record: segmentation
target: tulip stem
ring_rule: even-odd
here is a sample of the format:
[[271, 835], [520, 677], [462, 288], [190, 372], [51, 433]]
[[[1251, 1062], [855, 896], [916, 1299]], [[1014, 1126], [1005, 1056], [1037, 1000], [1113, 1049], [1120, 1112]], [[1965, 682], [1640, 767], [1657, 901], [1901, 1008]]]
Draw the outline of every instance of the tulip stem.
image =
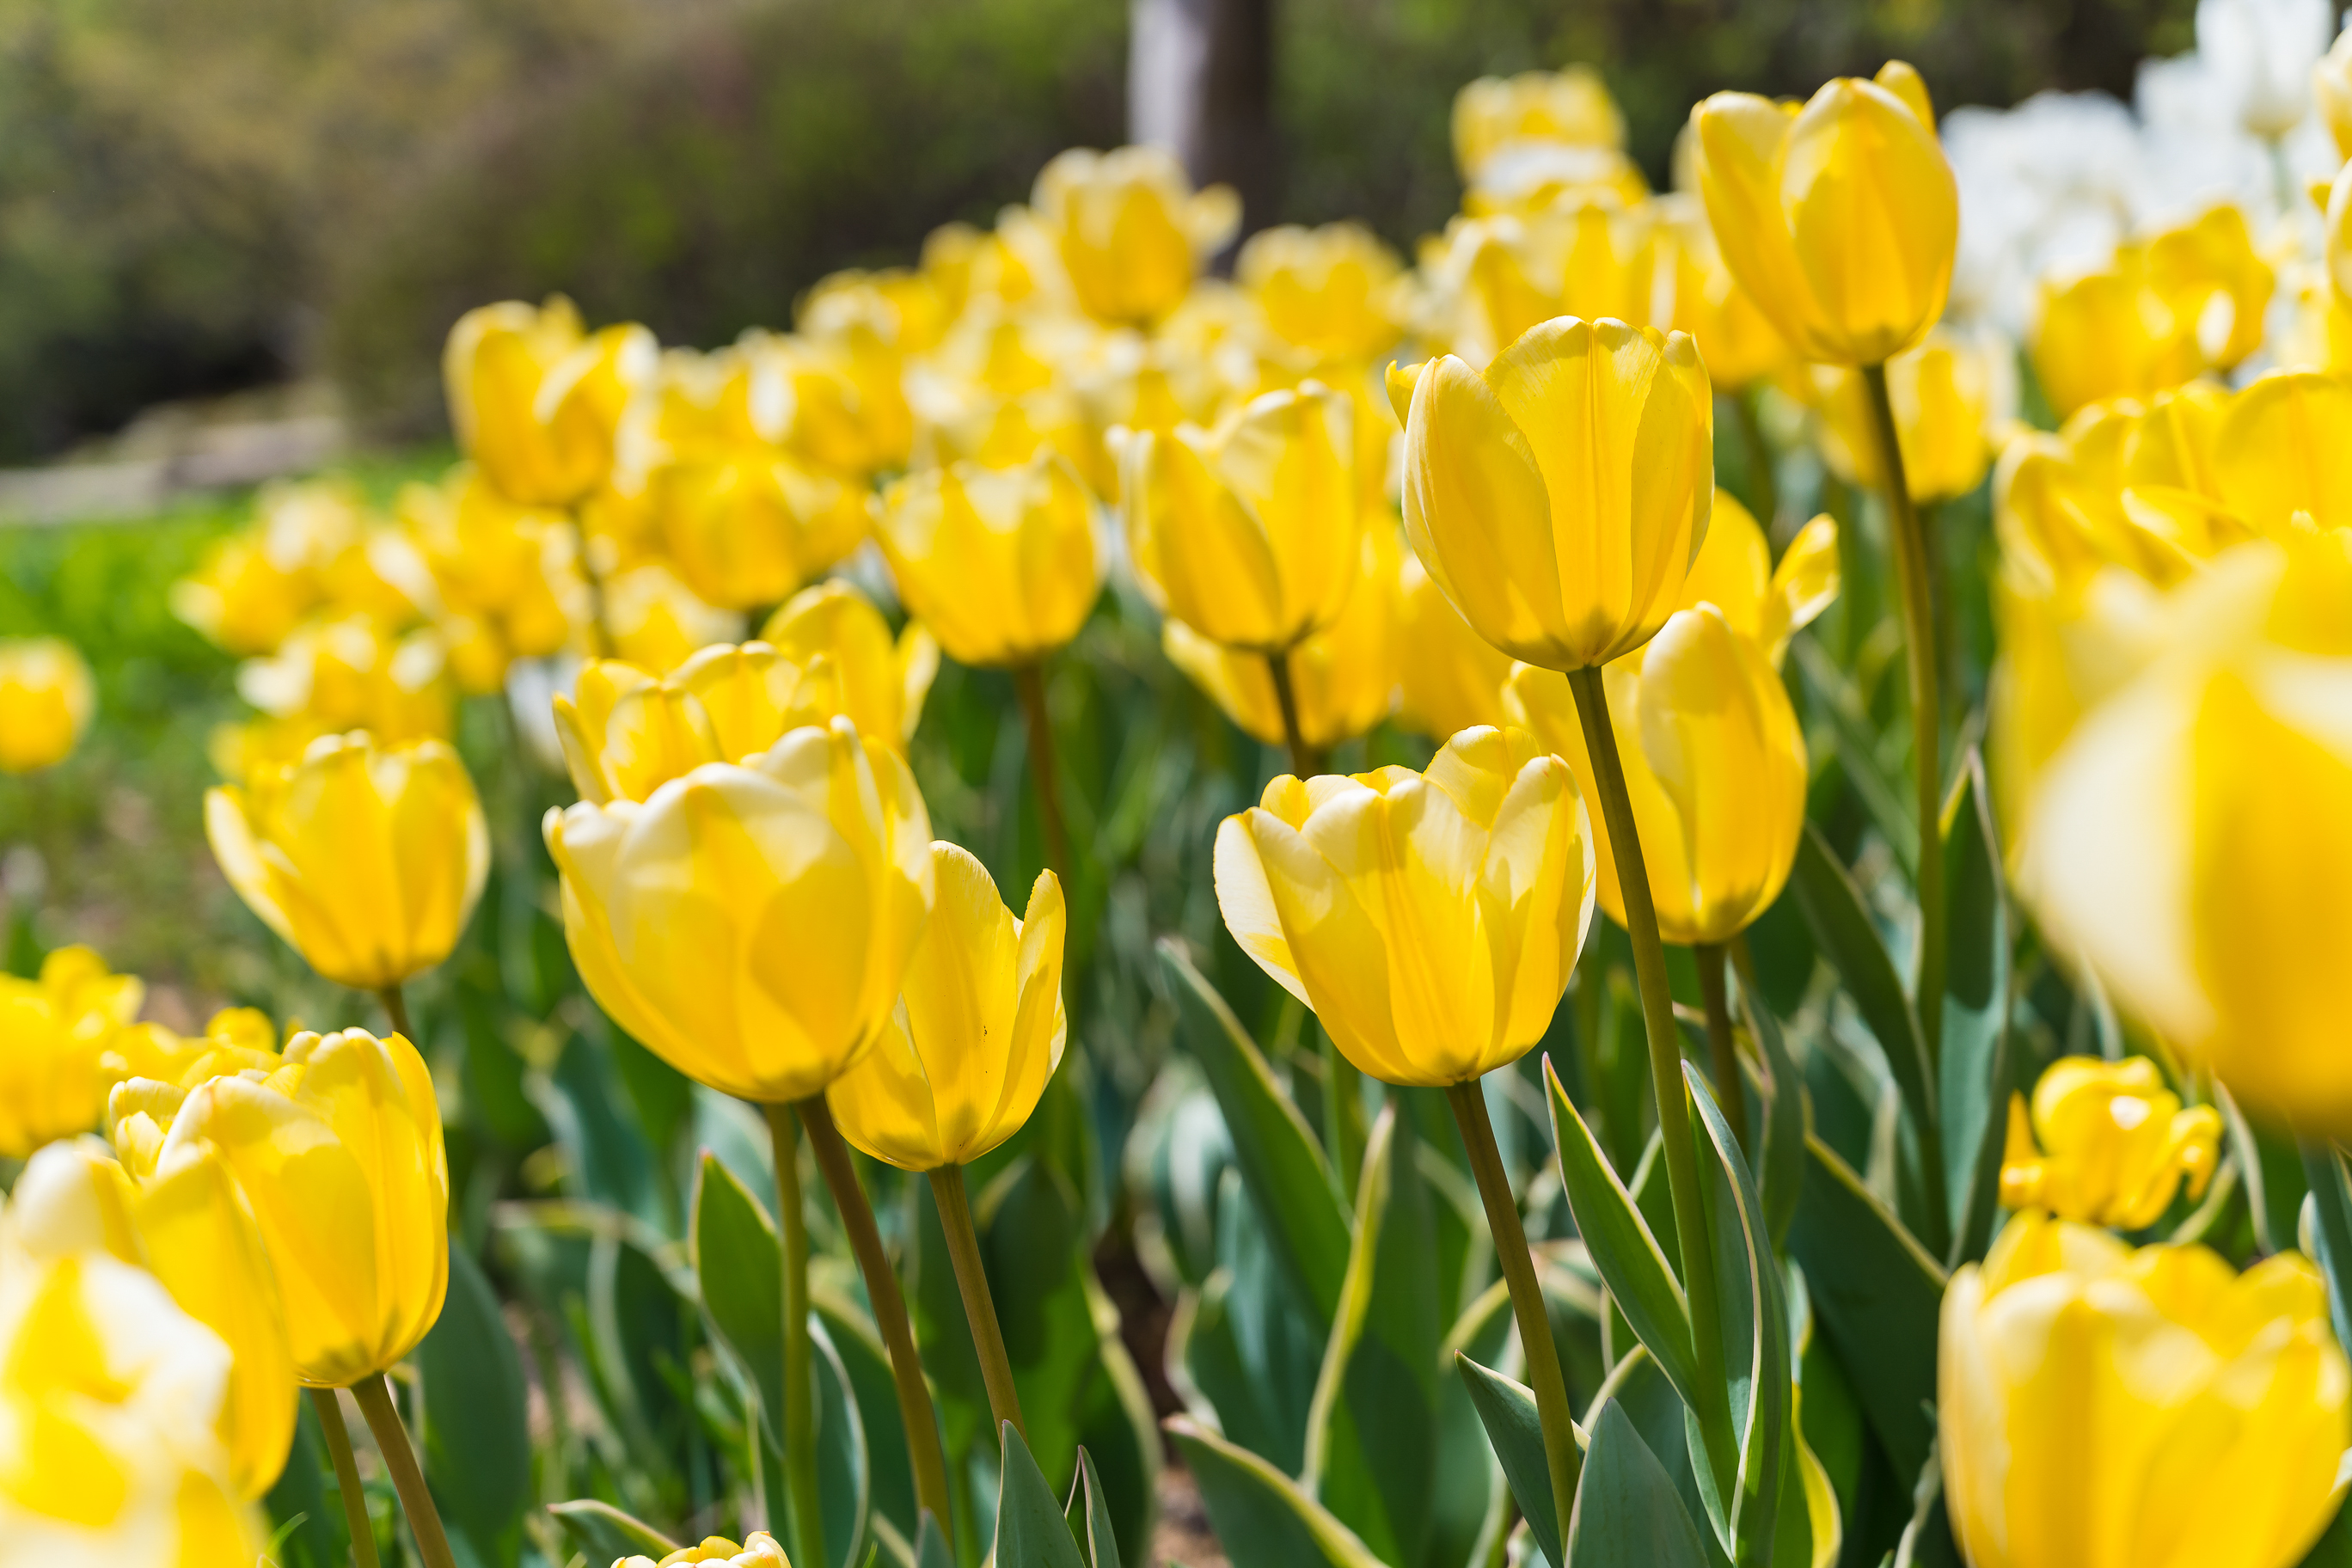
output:
[[1565, 1522], [1572, 1518], [1582, 1463], [1574, 1433], [1572, 1411], [1547, 1308], [1515, 1195], [1501, 1158], [1479, 1080], [1449, 1085], [1444, 1091], [1467, 1152], [1510, 1299], [1538, 1409], [1558, 1519]]
[[1722, 944], [1700, 943], [1693, 947], [1705, 1009], [1712, 1069], [1717, 1098], [1744, 1154], [1749, 1152], [1749, 1136], [1745, 1089], [1729, 1010], [1725, 969], [1726, 951]]
[[1931, 1072], [1938, 1062], [1946, 958], [1946, 922], [1941, 834], [1940, 715], [1938, 702], [1938, 648], [1934, 599], [1926, 540], [1908, 489], [1884, 363], [1862, 367], [1876, 433], [1892, 523], [1891, 532], [1901, 592], [1912, 714], [1918, 834], [1916, 885], [1920, 912], [1920, 939], [1914, 1003]]
[[822, 1094], [802, 1100], [796, 1108], [866, 1282], [867, 1296], [888, 1352], [919, 1505], [935, 1515], [943, 1532], [949, 1530], [950, 1512], [945, 1466], [936, 1417], [902, 1294], [849, 1153]]
[[1294, 774], [1303, 780], [1318, 774], [1324, 771], [1325, 759], [1306, 742], [1299, 716], [1287, 649], [1265, 655], [1276, 699]]
[[1012, 673], [1024, 715], [1031, 774], [1049, 863], [1069, 897], [1071, 887], [1071, 864], [1067, 837], [1059, 797], [1059, 785], [1042, 661], [1017, 666]]
[[782, 1255], [782, 1463], [791, 1514], [791, 1556], [819, 1564], [825, 1563], [816, 1454], [817, 1418], [810, 1324], [808, 1275], [809, 1241], [799, 1172], [797, 1124], [790, 1104], [767, 1103], [761, 1107], [771, 1132]]
[[352, 1385], [352, 1392], [372, 1432], [391, 1476], [426, 1568], [454, 1568], [454, 1557], [407, 1432], [394, 1404], [385, 1376], [379, 1372]]
[[962, 1168], [953, 1163], [932, 1170], [929, 1175], [995, 1422], [1009, 1423], [1025, 1437], [1026, 1434], [1009, 1359], [982, 1260]]
[[377, 995], [385, 1012], [394, 1032], [409, 1039], [412, 1045], [415, 1044], [402, 987], [397, 981], [378, 989]]
[[1688, 1092], [1681, 1070], [1680, 1037], [1659, 928], [1600, 666], [1588, 666], [1568, 672], [1597, 787], [1633, 952], [1658, 1118], [1693, 1336], [1696, 1386], [1710, 1407], [1697, 1414], [1709, 1463], [1727, 1489], [1738, 1474], [1723, 1362], [1719, 1299], [1708, 1228], [1701, 1194]]
[[1322, 1058], [1325, 1068], [1326, 1130], [1331, 1158], [1343, 1184], [1351, 1187], [1360, 1173], [1367, 1139], [1363, 1108], [1362, 1075], [1337, 1047], [1328, 1029], [1323, 1031]]
[[379, 1558], [355, 1457], [335, 1389], [313, 1387], [308, 1391], [333, 1465], [350, 1532], [355, 1568], [378, 1568]]

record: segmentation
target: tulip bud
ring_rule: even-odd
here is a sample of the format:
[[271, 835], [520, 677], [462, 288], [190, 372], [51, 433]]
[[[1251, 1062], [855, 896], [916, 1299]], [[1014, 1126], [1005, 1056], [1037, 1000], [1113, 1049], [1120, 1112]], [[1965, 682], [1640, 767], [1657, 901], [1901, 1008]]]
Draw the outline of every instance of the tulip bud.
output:
[[28, 773], [57, 764], [72, 752], [94, 715], [97, 693], [89, 668], [72, 645], [54, 637], [0, 640], [0, 773]]
[[1363, 1072], [1395, 1085], [1443, 1086], [1467, 1082], [1521, 1056], [1544, 1034], [1575, 963], [1593, 904], [1594, 868], [1587, 815], [1566, 765], [1521, 731], [1480, 729], [1454, 736], [1423, 774], [1395, 766], [1352, 777], [1275, 778], [1257, 807], [1225, 819], [1213, 856], [1216, 893], [1229, 931], [1260, 967], [1317, 1014], [1340, 1052]]
[[1746, 93], [1716, 93], [1693, 110], [1699, 188], [1725, 259], [1740, 286], [1801, 354], [1811, 360], [1853, 365], [1879, 364], [1918, 342], [1943, 312], [1958, 247], [1957, 184], [1937, 142], [1924, 87], [1909, 66], [1891, 61], [1873, 81], [1843, 78], [1826, 83], [1801, 110]]
[[753, 1531], [740, 1545], [719, 1536], [708, 1537], [697, 1546], [681, 1548], [656, 1561], [641, 1554], [616, 1560], [613, 1568], [684, 1568], [688, 1565], [713, 1564], [715, 1568], [792, 1568], [788, 1557], [775, 1538], [767, 1531]]
[[58, 948], [46, 957], [36, 982], [0, 973], [0, 1157], [23, 1159], [46, 1143], [91, 1131], [100, 1122], [110, 1088], [131, 1068], [145, 1065], [124, 1048], [144, 998], [144, 985], [136, 976], [110, 974], [100, 956], [85, 947]]
[[1200, 258], [1223, 247], [1239, 223], [1240, 203], [1231, 187], [1214, 186], [1195, 194], [1176, 158], [1160, 148], [1137, 146], [1103, 153], [1083, 149], [1067, 150], [1049, 162], [1037, 177], [1031, 205], [1051, 237], [1077, 303], [1092, 318], [1113, 324], [1147, 325], [1165, 316], [1181, 302], [1193, 283]]
[[1480, 373], [1453, 355], [1391, 374], [1391, 397], [1405, 411], [1404, 510], [1407, 535], [1422, 562], [1467, 623], [1489, 642], [1513, 657], [1560, 671], [1607, 662], [1647, 641], [1664, 621], [1704, 537], [1712, 490], [1712, 397], [1694, 344], [1687, 335], [1563, 318], [1533, 327]]
[[1309, 380], [1297, 389], [1260, 395], [1211, 430], [1181, 424], [1167, 436], [1137, 430], [1122, 456], [1122, 513], [1139, 583], [1156, 606], [1221, 646], [1261, 653], [1285, 651], [1338, 617], [1355, 584], [1364, 525], [1354, 442], [1352, 405], [1345, 395]]
[[658, 352], [652, 334], [641, 325], [617, 325], [586, 334], [571, 301], [556, 295], [540, 309], [511, 300], [469, 310], [452, 329], [443, 355], [446, 388], [458, 444], [504, 495], [521, 504], [563, 507], [577, 503], [606, 479], [612, 469], [614, 429], [632, 391], [650, 381], [658, 368]]
[[1256, 300], [1270, 331], [1318, 363], [1362, 363], [1383, 354], [1400, 336], [1400, 263], [1385, 244], [1360, 225], [1342, 223], [1310, 228], [1288, 225], [1262, 230], [1244, 242], [1235, 263], [1234, 280]]
[[934, 894], [928, 816], [907, 764], [882, 742], [864, 740], [845, 718], [794, 731], [743, 764], [709, 763], [663, 784], [644, 801], [586, 802], [548, 815], [542, 830], [561, 873], [566, 939], [585, 984], [617, 1023], [685, 1074], [722, 1091], [767, 1103], [793, 1101], [821, 1090], [861, 1057], [885, 1028]]
[[952, 843], [933, 842], [930, 850], [937, 900], [905, 975], [898, 1005], [875, 1047], [827, 1089], [827, 1101], [845, 1138], [869, 1155], [902, 1169], [919, 1172], [973, 1162], [1003, 1142], [1024, 1125], [1063, 1056], [1068, 1025], [1060, 992], [1066, 919], [1061, 886], [1052, 870], [1038, 875], [1024, 918], [1013, 918], [983, 865]]
[[1069, 642], [1083, 626], [1101, 589], [1089, 497], [1069, 465], [1047, 452], [1016, 467], [992, 470], [967, 461], [910, 476], [888, 486], [876, 507], [876, 532], [909, 613], [929, 628], [950, 657], [966, 665], [1003, 667], [1032, 663]]
[[1938, 1350], [1937, 1411], [1945, 1503], [1962, 1553], [1973, 1568], [2067, 1568], [2125, 1563], [2159, 1568], [2287, 1568], [2297, 1562], [2336, 1511], [2336, 1473], [2348, 1439], [2347, 1363], [2329, 1332], [2326, 1287], [2299, 1254], [2276, 1254], [2242, 1275], [2201, 1246], [2155, 1246], [2134, 1250], [2101, 1231], [2029, 1212], [2008, 1223], [1983, 1264], [1959, 1268], [1944, 1294]]
[[1787, 342], [1730, 273], [1697, 198], [1685, 193], [1659, 199], [1661, 217], [1654, 233], [1659, 274], [1672, 279], [1673, 305], [1668, 319], [1654, 323], [1689, 333], [1696, 342], [1713, 388], [1737, 393], [1784, 368], [1792, 357]]
[[2221, 1130], [2220, 1113], [2209, 1105], [2183, 1110], [2151, 1060], [2138, 1056], [2116, 1064], [2084, 1057], [2065, 1057], [2045, 1070], [2033, 1093], [2031, 1114], [2024, 1095], [2011, 1094], [2000, 1199], [2010, 1209], [2043, 1208], [2064, 1219], [2128, 1230], [2143, 1229], [2159, 1219], [2186, 1178], [2190, 1200], [2200, 1197], [2215, 1169]]
[[490, 859], [488, 829], [473, 784], [453, 749], [430, 740], [381, 748], [364, 731], [315, 741], [293, 766], [267, 771], [243, 786], [216, 786], [205, 795], [205, 833], [224, 874], [249, 908], [297, 950], [320, 976], [358, 989], [380, 991], [440, 963], [453, 949], [482, 889]]

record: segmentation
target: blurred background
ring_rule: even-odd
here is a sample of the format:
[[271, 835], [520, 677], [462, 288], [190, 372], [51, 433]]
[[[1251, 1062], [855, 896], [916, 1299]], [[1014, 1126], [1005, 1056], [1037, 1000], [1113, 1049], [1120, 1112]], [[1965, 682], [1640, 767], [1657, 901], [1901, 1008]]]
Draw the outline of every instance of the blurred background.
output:
[[[1718, 87], [1794, 94], [1899, 54], [1920, 65], [1940, 107], [2011, 104], [2042, 89], [2104, 88], [2128, 100], [2137, 60], [2190, 47], [2192, 0], [0, 0], [0, 465], [43, 461], [120, 431], [154, 405], [236, 395], [273, 412], [331, 409], [380, 441], [443, 438], [435, 356], [451, 321], [481, 300], [568, 291], [592, 322], [635, 318], [671, 342], [715, 347], [751, 323], [783, 325], [799, 291], [838, 267], [908, 261], [931, 226], [953, 217], [986, 224], [1065, 145], [1116, 145], [1137, 129], [1176, 142], [1203, 176], [1233, 180], [1249, 197], [1248, 225], [1360, 216], [1402, 247], [1441, 226], [1460, 198], [1447, 136], [1453, 94], [1473, 77], [1580, 60], [1597, 65], [1626, 111], [1633, 153], [1659, 186], [1690, 102]], [[1200, 41], [1223, 137], [1186, 145], [1180, 77]]]

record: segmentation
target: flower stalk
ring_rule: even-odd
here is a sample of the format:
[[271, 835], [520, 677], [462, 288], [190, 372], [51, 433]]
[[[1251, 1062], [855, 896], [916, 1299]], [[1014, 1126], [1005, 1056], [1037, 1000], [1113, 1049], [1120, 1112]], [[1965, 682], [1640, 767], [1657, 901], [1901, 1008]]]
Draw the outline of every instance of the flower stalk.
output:
[[352, 1393], [368, 1424], [391, 1476], [426, 1568], [455, 1568], [453, 1554], [405, 1428], [394, 1404], [385, 1376], [379, 1372], [352, 1385]]
[[336, 1389], [313, 1386], [307, 1390], [330, 1454], [346, 1518], [355, 1568], [378, 1568], [379, 1559], [372, 1525], [351, 1439], [342, 1415]]
[[1067, 835], [1059, 795], [1059, 780], [1041, 659], [1016, 667], [1012, 674], [1024, 716], [1030, 770], [1049, 864], [1066, 888], [1071, 886], [1071, 862]]
[[816, 1415], [813, 1348], [810, 1331], [808, 1274], [809, 1241], [797, 1161], [798, 1126], [790, 1105], [771, 1103], [761, 1107], [772, 1136], [782, 1258], [782, 1409], [780, 1423], [786, 1497], [790, 1507], [793, 1554], [807, 1562], [824, 1563], [824, 1543], [816, 1452]]
[[1026, 1433], [1011, 1365], [981, 1257], [962, 1167], [950, 1163], [928, 1173], [994, 1419], [999, 1424], [1009, 1423], [1026, 1438]]

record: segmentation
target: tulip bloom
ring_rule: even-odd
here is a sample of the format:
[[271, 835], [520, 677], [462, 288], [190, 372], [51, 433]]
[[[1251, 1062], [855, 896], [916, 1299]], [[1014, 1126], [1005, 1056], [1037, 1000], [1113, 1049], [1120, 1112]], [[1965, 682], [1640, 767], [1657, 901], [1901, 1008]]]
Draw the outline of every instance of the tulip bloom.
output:
[[1400, 336], [1398, 293], [1402, 272], [1398, 259], [1384, 243], [1360, 225], [1341, 223], [1309, 228], [1288, 225], [1259, 231], [1244, 243], [1235, 262], [1234, 280], [1255, 299], [1275, 335], [1318, 363], [1363, 363], [1382, 355]]
[[403, 523], [437, 587], [444, 614], [436, 622], [461, 688], [472, 693], [501, 692], [512, 659], [556, 655], [571, 642], [574, 626], [587, 622], [590, 600], [578, 560], [577, 534], [562, 513], [523, 507], [505, 499], [473, 465], [459, 464], [437, 484], [405, 486], [398, 502]]
[[1283, 652], [1337, 618], [1355, 584], [1363, 526], [1350, 402], [1345, 395], [1310, 381], [1297, 389], [1262, 395], [1210, 430], [1184, 423], [1165, 436], [1143, 429], [1131, 434], [1122, 456], [1122, 514], [1139, 583], [1156, 606], [1221, 646], [1259, 653]]
[[1515, 661], [1488, 643], [1468, 626], [1417, 558], [1407, 552], [1402, 561], [1400, 580], [1400, 616], [1394, 656], [1400, 678], [1398, 721], [1400, 725], [1439, 742], [1466, 728], [1500, 725], [1507, 720], [1502, 692]]
[[1565, 764], [1521, 731], [1480, 729], [1455, 735], [1422, 774], [1396, 766], [1360, 775], [1274, 779], [1258, 806], [1224, 820], [1213, 856], [1216, 893], [1229, 931], [1260, 967], [1317, 1014], [1343, 1056], [1363, 1072], [1395, 1085], [1445, 1086], [1466, 1083], [1521, 1056], [1543, 1035], [1570, 974], [1589, 921], [1595, 887], [1587, 814]]
[[643, 801], [585, 802], [548, 815], [542, 831], [561, 873], [566, 940], [590, 993], [623, 1027], [688, 1076], [727, 1093], [766, 1103], [793, 1102], [821, 1090], [863, 1056], [886, 1027], [934, 893], [928, 815], [905, 762], [879, 740], [865, 740], [845, 718], [794, 731], [743, 764], [709, 763], [663, 784]]
[[1926, 89], [1910, 66], [1890, 61], [1873, 81], [1843, 78], [1826, 83], [1801, 110], [1747, 93], [1717, 92], [1692, 110], [1699, 187], [1725, 261], [1740, 286], [1802, 357], [1853, 366], [1881, 363], [1918, 342], [1943, 313], [1956, 254], [1958, 223], [1958, 185], [1937, 142]]
[[364, 732], [320, 739], [290, 767], [266, 771], [245, 786], [216, 786], [205, 795], [206, 835], [224, 874], [247, 904], [325, 978], [365, 991], [391, 987], [446, 958], [462, 932], [488, 876], [489, 851], [487, 826], [473, 784], [453, 749], [434, 740], [381, 748]]
[[2336, 1511], [2336, 1474], [2347, 1440], [2347, 1366], [2329, 1331], [2326, 1285], [2309, 1261], [2294, 1252], [2275, 1255], [2241, 1275], [2203, 1247], [2155, 1246], [2135, 1250], [2099, 1230], [2027, 1213], [2008, 1223], [1982, 1266], [1961, 1268], [1946, 1290], [1940, 1322], [1937, 1410], [1946, 1503], [1956, 1537], [1971, 1568], [2282, 1568], [2296, 1563]]
[[133, 1024], [144, 1000], [144, 984], [134, 975], [109, 973], [102, 960], [88, 948], [75, 946], [55, 950], [45, 958], [37, 981], [0, 973], [0, 1157], [23, 1159], [46, 1143], [91, 1131], [99, 1125], [111, 1085], [133, 1071], [149, 1071], [168, 1047], [152, 1028]]
[[2011, 1094], [2000, 1199], [2007, 1208], [2043, 1208], [2064, 1219], [2134, 1231], [2157, 1223], [2186, 1179], [2189, 1199], [2200, 1198], [2215, 1170], [2222, 1128], [2219, 1112], [2208, 1105], [2183, 1110], [2178, 1096], [2166, 1088], [2154, 1062], [2139, 1056], [2114, 1064], [2087, 1057], [2065, 1057], [2046, 1070], [2034, 1089], [2030, 1115], [2024, 1095]]
[[26, 773], [52, 766], [70, 755], [96, 712], [96, 689], [88, 664], [71, 645], [55, 637], [0, 640], [0, 773]]
[[770, 616], [760, 636], [786, 658], [807, 666], [821, 658], [831, 660], [843, 685], [843, 710], [865, 734], [901, 749], [914, 733], [937, 670], [940, 650], [936, 638], [919, 621], [909, 621], [894, 641], [881, 615], [864, 595], [836, 579], [804, 589]]
[[444, 376], [452, 423], [460, 447], [503, 495], [523, 505], [565, 507], [576, 505], [607, 479], [613, 467], [614, 430], [631, 393], [652, 379], [660, 363], [655, 339], [642, 325], [615, 325], [588, 335], [570, 300], [556, 295], [539, 309], [510, 300], [469, 310], [452, 329], [444, 353]]
[[1006, 667], [1031, 664], [1069, 642], [1083, 626], [1101, 589], [1089, 497], [1070, 466], [1047, 451], [1016, 467], [994, 470], [961, 461], [891, 483], [875, 506], [875, 531], [908, 611], [930, 630], [949, 655], [967, 666]]
[[1197, 273], [1200, 258], [1223, 247], [1240, 221], [1240, 202], [1232, 188], [1220, 185], [1195, 194], [1176, 158], [1160, 148], [1136, 146], [1102, 153], [1084, 149], [1066, 150], [1046, 164], [1036, 180], [1031, 206], [1052, 240], [1078, 306], [1096, 321], [1139, 327], [1159, 321], [1182, 302]]
[[707, 1537], [697, 1546], [680, 1548], [657, 1561], [640, 1554], [616, 1560], [612, 1568], [687, 1568], [690, 1565], [707, 1565], [710, 1568], [792, 1568], [789, 1559], [775, 1537], [765, 1531], [752, 1531], [740, 1545], [719, 1536]]
[[1623, 117], [1597, 71], [1580, 64], [1558, 72], [1527, 71], [1507, 79], [1486, 76], [1468, 83], [1456, 93], [1450, 125], [1457, 163], [1465, 179], [1475, 179], [1499, 155], [1532, 145], [1561, 145], [1614, 150], [1623, 147], [1626, 132]]
[[865, 535], [862, 490], [832, 475], [778, 455], [754, 451], [711, 460], [667, 464], [654, 470], [645, 483], [648, 515], [661, 530], [678, 575], [698, 596], [713, 605], [741, 610], [782, 601], [854, 551]]
[[1019, 920], [1005, 907], [988, 871], [975, 858], [953, 844], [935, 841], [930, 847], [937, 901], [904, 977], [899, 1005], [875, 1047], [827, 1089], [827, 1102], [845, 1138], [867, 1154], [902, 1169], [921, 1173], [972, 1162], [1003, 1143], [1025, 1123], [1062, 1058], [1068, 1028], [1060, 988], [1066, 917], [1062, 890], [1053, 871], [1040, 872]]
[[2338, 35], [2312, 71], [2312, 84], [2315, 107], [2341, 158], [2352, 159], [2352, 31]]
[[143, 1079], [119, 1086], [109, 1108], [119, 1149], [155, 1148], [152, 1180], [167, 1181], [208, 1142], [251, 1210], [278, 1279], [296, 1374], [314, 1388], [349, 1386], [393, 1367], [414, 1349], [440, 1315], [446, 1286], [448, 1180], [439, 1110], [428, 1069], [407, 1038], [352, 1029], [324, 1036], [306, 1031], [290, 1039], [278, 1065], [205, 1079], [190, 1090]]
[[1712, 396], [1693, 341], [1683, 334], [1565, 318], [1533, 326], [1482, 372], [1450, 355], [1391, 375], [1391, 392], [1406, 423], [1403, 516], [1413, 550], [1467, 623], [1492, 645], [1522, 660], [1561, 671], [1605, 663], [1649, 640], [1666, 618], [1706, 533], [1712, 489]]

